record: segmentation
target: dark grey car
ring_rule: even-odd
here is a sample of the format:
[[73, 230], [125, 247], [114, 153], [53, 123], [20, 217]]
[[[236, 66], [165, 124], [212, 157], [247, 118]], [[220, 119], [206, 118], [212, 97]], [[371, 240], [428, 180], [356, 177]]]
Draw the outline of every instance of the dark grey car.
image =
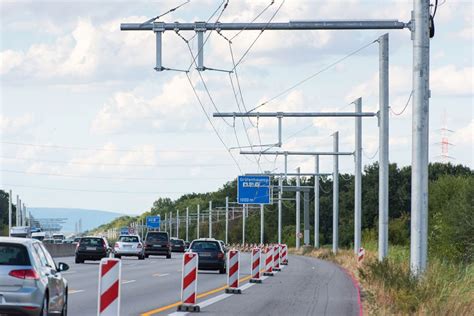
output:
[[51, 256], [39, 240], [32, 239], [20, 238], [0, 237], [0, 315], [67, 315], [67, 295], [68, 287], [66, 279], [62, 277], [61, 272], [69, 268], [67, 264], [63, 263], [56, 264]]

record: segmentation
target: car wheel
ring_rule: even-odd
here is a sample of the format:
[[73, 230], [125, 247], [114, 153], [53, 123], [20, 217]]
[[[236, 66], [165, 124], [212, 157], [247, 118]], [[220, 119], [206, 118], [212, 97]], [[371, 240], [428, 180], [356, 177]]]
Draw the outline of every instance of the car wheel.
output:
[[145, 258], [149, 258], [149, 255], [147, 254], [146, 253]]
[[78, 264], [85, 262], [84, 261], [84, 259], [79, 258], [81, 257], [76, 256], [75, 259], [75, 263]]
[[[67, 310], [68, 298], [67, 294], [66, 295], [65, 298], [65, 300], [61, 314], [61, 316], [67, 316]], [[67, 293], [67, 290], [68, 291], [66, 288], [66, 292]]]
[[49, 313], [48, 308], [48, 297], [46, 294], [43, 300], [43, 303], [40, 315], [43, 316], [48, 316]]
[[144, 260], [145, 258], [145, 256], [143, 255], [139, 255], [138, 258], [140, 260]]
[[166, 255], [167, 260], [168, 259], [171, 259], [171, 253], [170, 253]]
[[220, 268], [219, 271], [220, 274], [225, 274], [226, 272], [226, 267], [222, 267], [224, 268]]
[[121, 255], [115, 255], [115, 258], [121, 259]]

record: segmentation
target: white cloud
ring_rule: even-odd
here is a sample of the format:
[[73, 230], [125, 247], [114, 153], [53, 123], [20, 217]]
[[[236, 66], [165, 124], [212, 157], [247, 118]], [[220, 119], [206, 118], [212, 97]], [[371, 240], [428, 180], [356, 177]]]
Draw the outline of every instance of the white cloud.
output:
[[2, 135], [16, 135], [20, 134], [30, 126], [34, 121], [32, 113], [27, 113], [23, 115], [16, 117], [7, 117], [3, 115], [0, 115], [0, 130]]
[[7, 73], [13, 69], [21, 64], [25, 58], [23, 53], [9, 49], [4, 51], [0, 52], [0, 75]]
[[[168, 83], [164, 84], [161, 93], [154, 97], [148, 98], [141, 96], [139, 92], [140, 88], [134, 89], [136, 91], [118, 92], [108, 101], [104, 105], [97, 115], [92, 123], [91, 130], [94, 133], [104, 134], [128, 131], [134, 128], [140, 131], [146, 130], [151, 128], [161, 130], [184, 130], [190, 128], [197, 128], [202, 127], [202, 123], [193, 117], [190, 108], [194, 108], [194, 97], [189, 88], [189, 83], [184, 75], [175, 75]], [[192, 126], [191, 123], [198, 123]]]
[[474, 67], [470, 66], [462, 68], [455, 67], [454, 65], [448, 65], [431, 70], [430, 77], [431, 81], [430, 88], [432, 91], [432, 96], [440, 95], [461, 96], [472, 96], [474, 92], [473, 77], [474, 71]]
[[471, 153], [473, 149], [473, 147], [474, 125], [474, 120], [471, 120], [471, 121], [467, 126], [463, 127], [457, 131], [455, 136], [456, 138], [456, 144], [463, 145], [467, 145], [471, 147]]

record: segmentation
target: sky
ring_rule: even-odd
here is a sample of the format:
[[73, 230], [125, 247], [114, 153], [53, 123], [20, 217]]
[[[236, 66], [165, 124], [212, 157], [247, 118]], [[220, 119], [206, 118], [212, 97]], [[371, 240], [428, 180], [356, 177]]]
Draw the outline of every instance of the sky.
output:
[[[258, 111], [354, 111], [353, 101], [361, 96], [363, 111], [378, 112], [378, 44], [374, 41], [387, 31], [270, 31], [216, 32], [205, 32], [204, 63], [206, 67], [223, 70], [237, 69], [234, 73], [209, 70], [199, 73], [194, 70], [192, 54], [197, 54], [197, 44], [192, 32], [165, 31], [163, 38], [163, 66], [191, 72], [187, 73], [176, 71], [155, 72], [155, 39], [152, 31], [120, 32], [120, 23], [129, 22], [141, 23], [182, 3], [178, 1], [0, 1], [0, 131], [0, 187], [19, 195], [27, 206], [90, 208], [136, 214], [147, 211], [158, 197], [176, 198], [185, 193], [214, 191], [240, 174], [265, 171], [283, 172], [283, 157], [257, 157], [240, 155], [237, 147], [277, 143], [277, 120], [272, 118], [236, 119], [212, 118], [214, 112], [239, 112], [266, 103]], [[440, 1], [435, 18], [436, 35], [431, 41], [430, 64], [430, 161], [442, 161], [440, 141], [444, 135], [449, 140], [449, 161], [473, 167], [473, 1]], [[270, 0], [230, 0], [224, 12], [221, 0], [194, 0], [159, 19], [165, 22], [217, 21], [226, 22], [266, 22], [284, 22], [292, 20], [391, 19], [409, 22], [413, 1], [348, 0], [344, 1], [316, 1], [276, 0], [272, 6]], [[390, 162], [403, 166], [411, 165], [411, 134], [412, 44], [409, 30], [388, 30], [390, 41]], [[332, 133], [339, 131], [341, 151], [354, 151], [354, 118], [285, 118], [283, 122], [283, 150], [314, 151], [332, 151]], [[363, 118], [363, 165], [377, 162], [378, 132], [377, 118]], [[303, 173], [314, 172], [314, 158], [292, 156], [288, 161], [289, 173], [300, 167]], [[355, 161], [349, 156], [340, 158], [340, 172], [353, 173]], [[320, 172], [332, 173], [332, 157], [321, 157]], [[315, 76], [285, 93], [287, 89], [313, 74]]]

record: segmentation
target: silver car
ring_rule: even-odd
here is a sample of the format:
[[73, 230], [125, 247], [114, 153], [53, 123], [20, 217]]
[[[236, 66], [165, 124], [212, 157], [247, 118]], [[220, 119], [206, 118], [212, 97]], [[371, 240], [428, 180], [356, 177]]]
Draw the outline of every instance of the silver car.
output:
[[61, 272], [69, 269], [68, 265], [64, 263], [56, 264], [51, 256], [40, 241], [34, 239], [20, 238], [0, 237], [0, 315], [67, 315], [67, 293], [68, 287], [66, 279], [62, 277]]
[[121, 235], [118, 239], [114, 246], [114, 256], [117, 258], [121, 258], [121, 256], [137, 256], [139, 260], [145, 259], [144, 249], [142, 241], [138, 235]]

